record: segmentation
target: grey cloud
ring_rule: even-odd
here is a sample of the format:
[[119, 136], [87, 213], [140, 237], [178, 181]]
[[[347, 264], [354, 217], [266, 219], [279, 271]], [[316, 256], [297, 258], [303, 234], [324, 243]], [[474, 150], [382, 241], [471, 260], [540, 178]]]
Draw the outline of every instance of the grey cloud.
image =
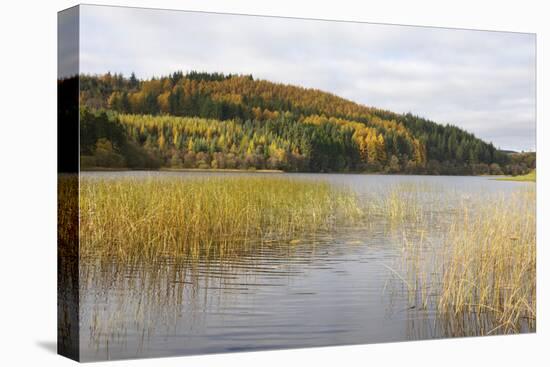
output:
[[121, 72], [127, 75], [132, 71], [142, 77], [165, 74], [177, 70], [197, 70], [252, 74], [257, 78], [321, 89], [361, 103], [400, 112], [411, 112], [439, 122], [458, 125], [505, 149], [530, 150], [535, 149], [535, 35], [527, 34], [337, 22], [136, 9], [84, 6], [82, 13], [81, 40], [81, 71], [89, 73]]

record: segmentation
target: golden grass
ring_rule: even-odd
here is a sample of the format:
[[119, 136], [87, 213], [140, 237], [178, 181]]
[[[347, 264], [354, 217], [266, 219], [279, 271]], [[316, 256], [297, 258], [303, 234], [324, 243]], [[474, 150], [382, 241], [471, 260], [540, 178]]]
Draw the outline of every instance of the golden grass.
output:
[[536, 170], [533, 170], [527, 174], [523, 175], [514, 176], [510, 176], [498, 178], [496, 180], [505, 181], [509, 181], [530, 182], [536, 182]]
[[[124, 289], [124, 293], [109, 293], [112, 306], [105, 319], [103, 305], [93, 303], [93, 307], [84, 312], [90, 323], [90, 342], [97, 348], [100, 344], [123, 340], [126, 325], [124, 315], [135, 313], [135, 326], [146, 334], [152, 333], [159, 322], [169, 326], [173, 321], [171, 317], [183, 298], [194, 299], [198, 286], [206, 290], [215, 280], [201, 280], [201, 271], [211, 263], [223, 264], [235, 261], [253, 261], [251, 255], [261, 246], [275, 246], [284, 254], [305, 243], [304, 238], [321, 232], [329, 231], [339, 224], [357, 221], [364, 215], [355, 194], [345, 189], [338, 189], [328, 183], [273, 177], [162, 178], [81, 178], [80, 219], [80, 255], [81, 259], [80, 280], [84, 289], [97, 289], [107, 292], [116, 284]], [[224, 273], [222, 272], [217, 286], [224, 287]], [[82, 292], [81, 302], [94, 295]], [[140, 301], [137, 309], [130, 300], [136, 300]], [[152, 315], [159, 319], [151, 320]]]
[[402, 260], [405, 276], [391, 269], [405, 283], [411, 307], [436, 310], [445, 334], [450, 336], [487, 335], [498, 333], [511, 333], [536, 330], [536, 237], [535, 190], [521, 190], [505, 198], [492, 196], [480, 197], [473, 203], [462, 203], [451, 216], [449, 224], [443, 235], [443, 239], [436, 244], [426, 245], [423, 234], [430, 231], [425, 224], [412, 239], [404, 238]]
[[81, 213], [81, 257], [115, 257], [119, 259], [145, 259], [154, 260], [164, 258], [218, 256], [227, 255], [258, 241], [269, 240], [293, 240], [303, 234], [330, 229], [339, 220], [350, 220], [362, 214], [355, 196], [349, 191], [337, 189], [325, 183], [271, 177], [228, 178], [161, 178], [137, 179], [130, 178], [110, 179], [82, 178], [80, 207]]
[[516, 194], [511, 198], [496, 200], [472, 213], [465, 207], [445, 240], [446, 247], [441, 290], [438, 305], [438, 311], [453, 318], [460, 315], [476, 315], [477, 320], [487, 314], [490, 318], [481, 330], [484, 334], [518, 332], [527, 329], [534, 329], [536, 316], [536, 227], [534, 199], [534, 191], [525, 191]]
[[363, 204], [366, 212], [369, 216], [382, 218], [386, 220], [392, 225], [400, 225], [406, 223], [418, 223], [426, 220], [431, 211], [433, 205], [438, 204], [447, 199], [439, 194], [444, 193], [439, 186], [424, 183], [402, 182], [390, 186], [379, 192], [374, 192], [370, 193]]

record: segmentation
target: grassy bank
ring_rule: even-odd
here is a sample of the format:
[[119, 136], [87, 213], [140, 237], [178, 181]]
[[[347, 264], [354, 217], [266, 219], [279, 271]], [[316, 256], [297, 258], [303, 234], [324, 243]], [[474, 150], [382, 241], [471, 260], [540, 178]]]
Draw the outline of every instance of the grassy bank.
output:
[[529, 173], [525, 175], [511, 176], [504, 177], [498, 178], [495, 180], [508, 181], [529, 182], [536, 182], [536, 170], [534, 170]]

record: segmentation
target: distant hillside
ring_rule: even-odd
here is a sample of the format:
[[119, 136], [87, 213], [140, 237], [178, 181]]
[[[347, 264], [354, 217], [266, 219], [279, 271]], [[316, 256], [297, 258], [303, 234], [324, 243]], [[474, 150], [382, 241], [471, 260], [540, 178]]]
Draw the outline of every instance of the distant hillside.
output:
[[164, 77], [140, 80], [133, 75], [128, 79], [120, 75], [80, 76], [80, 103], [87, 108], [81, 110], [81, 153], [83, 166], [121, 166], [134, 168], [181, 167], [261, 169], [271, 168], [289, 171], [321, 172], [368, 171], [373, 172], [435, 174], [506, 174], [511, 157], [498, 151], [494, 146], [455, 126], [438, 124], [411, 114], [400, 114], [362, 105], [319, 90], [255, 79], [249, 75], [230, 75], [192, 72], [188, 73], [177, 72]]

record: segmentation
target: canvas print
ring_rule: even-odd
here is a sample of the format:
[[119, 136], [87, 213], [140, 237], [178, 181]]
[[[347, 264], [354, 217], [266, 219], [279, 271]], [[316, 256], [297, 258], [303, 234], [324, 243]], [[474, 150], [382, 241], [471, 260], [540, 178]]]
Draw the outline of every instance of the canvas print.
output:
[[82, 361], [154, 357], [528, 333], [536, 332], [536, 131], [536, 38], [534, 34], [133, 8], [82, 5], [59, 12], [58, 145], [58, 348], [61, 355]]

